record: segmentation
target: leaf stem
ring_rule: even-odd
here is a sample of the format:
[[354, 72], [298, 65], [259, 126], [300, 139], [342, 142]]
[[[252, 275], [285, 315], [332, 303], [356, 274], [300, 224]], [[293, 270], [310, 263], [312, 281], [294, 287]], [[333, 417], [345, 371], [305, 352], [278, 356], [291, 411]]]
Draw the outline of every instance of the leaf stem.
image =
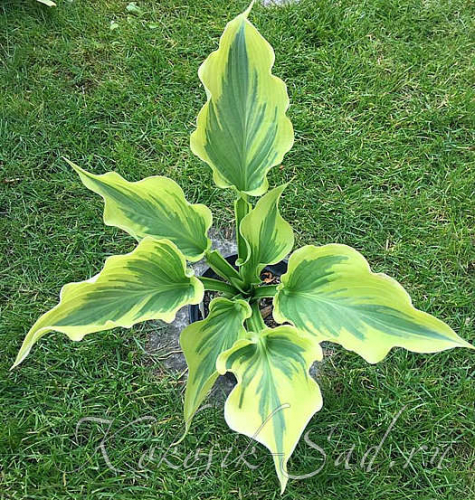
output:
[[239, 273], [218, 251], [214, 250], [206, 253], [206, 260], [208, 264], [215, 273], [224, 279], [229, 282], [241, 291], [244, 291], [243, 287], [243, 283]]
[[223, 292], [229, 294], [233, 296], [239, 293], [239, 290], [232, 285], [228, 283], [218, 280], [212, 278], [204, 277], [199, 277], [199, 279], [203, 284], [206, 290], [213, 291]]
[[268, 285], [264, 286], [261, 286], [254, 289], [253, 298], [270, 298], [275, 296], [277, 292], [277, 285]]
[[259, 302], [258, 301], [251, 304], [252, 313], [251, 317], [247, 321], [247, 326], [249, 330], [256, 333], [266, 328], [266, 326], [262, 317], [260, 310]]
[[248, 201], [248, 194], [240, 193], [238, 198], [235, 202], [235, 211], [236, 233], [236, 239], [238, 247], [238, 252], [239, 262], [244, 262], [247, 257], [247, 246], [245, 241], [240, 232], [240, 227], [242, 219], [249, 213], [252, 207]]

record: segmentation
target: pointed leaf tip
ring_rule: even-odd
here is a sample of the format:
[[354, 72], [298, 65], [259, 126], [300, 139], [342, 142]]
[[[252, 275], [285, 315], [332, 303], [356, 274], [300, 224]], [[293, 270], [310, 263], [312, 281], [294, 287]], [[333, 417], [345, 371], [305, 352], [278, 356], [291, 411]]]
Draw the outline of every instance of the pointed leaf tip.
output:
[[456, 347], [473, 347], [460, 337], [445, 323], [414, 307], [408, 294], [398, 282], [386, 275], [372, 272], [367, 262], [359, 252], [345, 245], [331, 244], [320, 247], [306, 246], [293, 253], [289, 260], [287, 273], [282, 276], [274, 302], [274, 318], [279, 324], [288, 321], [298, 328], [315, 337], [318, 341], [329, 340], [359, 354], [370, 363], [376, 363], [382, 360], [393, 347], [403, 347], [413, 352], [432, 353]]
[[198, 115], [197, 127], [191, 136], [190, 143], [193, 152], [211, 167], [215, 184], [221, 188], [233, 188], [239, 192], [255, 196], [262, 196], [268, 189], [267, 172], [280, 163], [293, 144], [294, 136], [292, 124], [286, 114], [289, 104], [286, 84], [273, 74], [274, 53], [272, 48], [247, 17], [254, 3], [253, 1], [246, 11], [228, 23], [220, 40], [219, 48], [208, 57], [200, 67], [199, 76], [205, 88], [208, 100]]
[[80, 341], [85, 335], [118, 327], [129, 328], [138, 323], [149, 320], [162, 320], [169, 323], [174, 319], [177, 311], [186, 304], [197, 304], [202, 300], [204, 289], [200, 280], [186, 275], [186, 262], [183, 255], [172, 242], [149, 237], [142, 240], [132, 253], [108, 257], [101, 273], [86, 281], [67, 284], [62, 288], [58, 305], [40, 317], [27, 334], [12, 368], [20, 364], [29, 353], [34, 344], [50, 331], [57, 331], [65, 334], [73, 341]]
[[288, 481], [287, 464], [303, 431], [311, 418], [322, 406], [322, 397], [317, 383], [309, 374], [309, 370], [314, 361], [321, 359], [321, 350], [319, 345], [311, 339], [302, 337], [297, 330], [289, 326], [282, 326], [277, 328], [264, 330], [258, 340], [254, 341], [244, 339], [236, 342], [232, 348], [221, 355], [218, 361], [222, 368], [234, 373], [237, 379], [237, 384], [227, 399], [225, 406], [225, 418], [230, 428], [255, 440], [266, 446], [273, 455], [276, 470], [283, 492]]
[[194, 415], [212, 388], [219, 375], [217, 365], [217, 361], [220, 355], [228, 350], [240, 339], [247, 335], [243, 323], [252, 314], [249, 304], [243, 300], [234, 301], [220, 297], [211, 302], [208, 315], [204, 320], [193, 323], [185, 328], [180, 335], [180, 342], [188, 367], [188, 376], [185, 394], [184, 416], [185, 420], [185, 435], [189, 428]]
[[243, 16], [248, 17], [255, 3], [255, 0], [251, 0], [251, 2], [249, 6], [247, 8], [243, 13]]
[[152, 236], [157, 239], [167, 239], [174, 243], [190, 262], [199, 261], [211, 246], [211, 241], [208, 237], [207, 233], [212, 224], [212, 213], [205, 205], [189, 203], [186, 199], [183, 191], [177, 183], [167, 177], [159, 176], [152, 176], [137, 182], [130, 182], [125, 179], [115, 172], [109, 172], [101, 175], [97, 175], [86, 171], [66, 158], [63, 159], [74, 169], [85, 186], [102, 197], [105, 203], [104, 212], [104, 221], [106, 225], [118, 227], [124, 230], [139, 241], [148, 236]]

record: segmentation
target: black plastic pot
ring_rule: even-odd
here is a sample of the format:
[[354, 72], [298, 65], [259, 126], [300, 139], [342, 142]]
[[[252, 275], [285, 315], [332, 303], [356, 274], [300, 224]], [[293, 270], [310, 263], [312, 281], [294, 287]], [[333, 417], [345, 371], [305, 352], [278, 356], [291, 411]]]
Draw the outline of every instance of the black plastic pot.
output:
[[[287, 261], [282, 261], [274, 265], [270, 265], [265, 267], [264, 271], [268, 271], [276, 276], [280, 276], [287, 271]], [[190, 324], [195, 322], [203, 319], [200, 309], [199, 305], [190, 305], [189, 308], [189, 314]], [[217, 279], [221, 279], [211, 268], [207, 268], [202, 274], [203, 277], [205, 277]], [[236, 259], [237, 261], [238, 255], [234, 254], [226, 258], [226, 260], [237, 269], [239, 268], [235, 264]]]

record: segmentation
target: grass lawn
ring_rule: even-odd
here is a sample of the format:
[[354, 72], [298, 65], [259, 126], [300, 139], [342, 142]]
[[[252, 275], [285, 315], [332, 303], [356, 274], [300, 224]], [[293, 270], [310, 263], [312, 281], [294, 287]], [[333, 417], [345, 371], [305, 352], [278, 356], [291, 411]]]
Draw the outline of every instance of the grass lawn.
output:
[[[258, 467], [249, 468], [239, 457], [250, 440], [228, 430], [220, 409], [206, 409], [196, 419], [189, 435], [166, 460], [159, 461], [183, 428], [182, 405], [185, 376], [162, 372], [159, 360], [145, 352], [153, 324], [91, 335], [81, 343], [71, 343], [63, 334], [48, 334], [19, 369], [8, 372], [23, 337], [36, 318], [56, 303], [61, 285], [97, 274], [107, 256], [132, 250], [134, 241], [124, 233], [102, 224], [102, 199], [87, 190], [60, 156], [66, 156], [97, 174], [114, 169], [131, 181], [161, 173], [179, 182], [190, 200], [211, 205], [217, 226], [229, 224], [232, 195], [213, 186], [210, 169], [190, 153], [189, 136], [205, 97], [197, 76], [198, 66], [215, 47], [226, 22], [246, 7], [246, 1], [202, 0], [139, 1], [140, 14], [126, 12], [127, 0], [58, 1], [57, 9], [49, 9], [32, 0], [1, 0], [0, 9], [0, 303], [1, 310], [0, 403], [0, 499], [280, 499], [272, 458], [262, 446], [245, 459]], [[294, 225], [298, 244], [340, 242], [358, 248], [377, 270], [393, 275], [408, 289], [418, 307], [445, 320], [465, 339], [475, 342], [475, 272], [474, 39], [475, 4], [467, 0], [306, 0], [284, 8], [254, 8], [251, 19], [276, 49], [275, 73], [288, 83], [296, 142], [281, 168], [271, 170], [271, 186], [291, 180], [282, 202], [282, 215]], [[371, 366], [358, 356], [336, 347], [320, 373], [325, 407], [309, 422], [309, 444], [302, 439], [289, 465], [293, 474], [304, 474], [323, 468], [311, 478], [290, 481], [283, 499], [360, 500], [475, 500], [475, 358], [472, 352], [459, 350], [433, 355], [416, 355], [396, 348], [383, 363]], [[360, 464], [366, 452], [384, 439], [370, 472]], [[109, 425], [113, 435], [106, 443], [107, 460], [97, 448]]]

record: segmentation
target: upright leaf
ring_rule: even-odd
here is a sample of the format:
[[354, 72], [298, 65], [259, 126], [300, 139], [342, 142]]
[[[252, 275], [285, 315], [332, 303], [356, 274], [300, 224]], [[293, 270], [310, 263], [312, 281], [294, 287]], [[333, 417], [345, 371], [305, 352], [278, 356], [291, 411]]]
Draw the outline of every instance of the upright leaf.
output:
[[159, 319], [169, 322], [173, 320], [178, 309], [187, 304], [196, 304], [201, 301], [204, 293], [203, 286], [196, 277], [188, 275], [185, 259], [173, 243], [148, 237], [141, 241], [135, 250], [129, 254], [109, 257], [101, 273], [86, 281], [64, 285], [61, 291], [59, 304], [39, 318], [28, 333], [18, 354], [14, 366], [22, 362], [36, 342], [47, 333], [54, 330], [66, 334], [71, 340], [79, 341], [87, 334], [119, 327], [129, 328], [139, 322]]
[[101, 175], [91, 174], [68, 160], [66, 160], [79, 175], [84, 185], [102, 197], [105, 202], [104, 221], [107, 225], [119, 227], [139, 240], [147, 236], [152, 236], [158, 239], [167, 239], [173, 242], [189, 261], [199, 261], [205, 252], [210, 248], [211, 243], [206, 234], [212, 223], [212, 216], [210, 211], [205, 205], [199, 204], [192, 205], [186, 200], [183, 192], [179, 185], [172, 180], [165, 177], [157, 176], [149, 177], [137, 182], [128, 182], [115, 172], [111, 172]]
[[392, 347], [403, 347], [411, 351], [427, 353], [436, 352], [455, 347], [473, 347], [455, 333], [448, 325], [432, 316], [413, 307], [409, 295], [397, 281], [383, 274], [372, 273], [367, 262], [359, 252], [345, 245], [332, 244], [319, 247], [307, 246], [298, 250], [290, 257], [287, 273], [282, 276], [274, 304], [274, 319], [280, 323], [289, 321], [297, 327], [310, 333], [319, 341], [330, 340], [358, 353], [371, 364], [383, 359]]
[[275, 59], [273, 49], [248, 20], [249, 9], [228, 24], [220, 40], [219, 49], [211, 54], [200, 67], [199, 76], [205, 87], [208, 99], [198, 116], [196, 131], [191, 136], [191, 150], [212, 168], [215, 183], [222, 188], [233, 187], [241, 192], [257, 196], [266, 192], [268, 185], [266, 174], [270, 168], [280, 163], [293, 143], [293, 129], [290, 121], [285, 115], [289, 102], [285, 84], [270, 73]]
[[211, 389], [219, 375], [216, 369], [216, 360], [221, 353], [232, 347], [235, 342], [246, 335], [246, 331], [243, 326], [244, 321], [252, 314], [249, 304], [243, 300], [232, 301], [224, 298], [216, 298], [211, 302], [208, 316], [203, 320], [191, 324], [182, 331], [180, 338], [180, 343], [186, 358], [189, 371], [185, 395], [184, 413], [186, 425], [188, 431], [193, 416]]
[[281, 216], [278, 207], [280, 196], [287, 185], [282, 185], [270, 191], [258, 201], [255, 207], [242, 221], [240, 227], [240, 232], [247, 244], [247, 259], [242, 267], [242, 272], [246, 281], [259, 284], [261, 271], [266, 265], [278, 263], [292, 250], [294, 243], [294, 237], [292, 227]]
[[300, 336], [299, 332], [290, 326], [282, 326], [277, 328], [264, 330], [252, 340], [239, 340], [233, 347], [218, 358], [217, 366], [220, 373], [231, 371], [235, 374], [238, 382], [228, 398], [225, 407], [225, 419], [229, 426], [234, 430], [250, 437], [265, 445], [273, 454], [274, 462], [283, 493], [288, 479], [287, 470], [287, 463], [302, 433], [310, 419], [322, 407], [322, 397], [318, 385], [307, 372], [314, 361], [322, 359], [322, 353], [318, 344]]
[[241, 235], [239, 229], [241, 223], [244, 217], [249, 213], [253, 206], [247, 201], [247, 195], [243, 195], [245, 196], [240, 196], [236, 199], [234, 204], [235, 210], [236, 230], [236, 234], [238, 249], [238, 258], [236, 261], [236, 265], [240, 265], [247, 260], [247, 245], [245, 241]]

